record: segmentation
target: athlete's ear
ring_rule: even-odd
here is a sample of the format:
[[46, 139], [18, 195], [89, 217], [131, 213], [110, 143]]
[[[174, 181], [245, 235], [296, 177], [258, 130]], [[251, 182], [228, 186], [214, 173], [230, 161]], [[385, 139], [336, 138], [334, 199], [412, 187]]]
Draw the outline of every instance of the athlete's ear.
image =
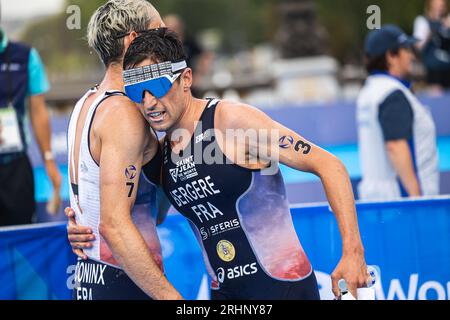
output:
[[125, 52], [134, 40], [138, 37], [138, 33], [134, 31], [132, 31], [131, 33], [124, 38], [124, 42]]
[[183, 72], [181, 76], [181, 84], [184, 90], [184, 91], [188, 91], [192, 86], [193, 80], [193, 76], [192, 69], [190, 68], [186, 68]]

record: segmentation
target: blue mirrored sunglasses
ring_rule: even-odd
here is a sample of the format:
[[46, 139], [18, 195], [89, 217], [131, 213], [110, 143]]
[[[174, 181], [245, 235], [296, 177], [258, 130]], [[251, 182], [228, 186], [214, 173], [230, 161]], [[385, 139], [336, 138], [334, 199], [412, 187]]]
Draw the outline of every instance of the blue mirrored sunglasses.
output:
[[178, 79], [182, 72], [187, 66], [186, 61], [172, 62], [168, 61], [156, 64], [136, 68], [127, 70], [124, 70], [123, 74], [125, 85], [125, 91], [128, 97], [133, 101], [137, 103], [141, 103], [146, 91], [150, 92], [155, 98], [159, 99], [165, 96], [169, 92], [172, 87], [174, 82]]
[[180, 73], [172, 76], [167, 75], [157, 78], [148, 80], [125, 86], [125, 91], [127, 95], [130, 99], [136, 103], [141, 103], [143, 99], [145, 92], [146, 91], [150, 92], [154, 97], [158, 99], [162, 98], [167, 95], [174, 83], [178, 78], [182, 74]]

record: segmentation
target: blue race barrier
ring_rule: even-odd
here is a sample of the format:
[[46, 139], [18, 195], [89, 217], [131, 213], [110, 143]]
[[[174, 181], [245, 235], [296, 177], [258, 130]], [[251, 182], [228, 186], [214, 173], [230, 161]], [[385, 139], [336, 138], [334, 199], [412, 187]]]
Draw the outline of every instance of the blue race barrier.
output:
[[76, 260], [68, 243], [65, 225], [58, 223], [32, 226], [21, 228], [6, 228], [0, 229], [0, 284], [0, 299], [14, 299], [23, 300], [34, 299], [57, 300], [70, 298], [66, 285], [68, 266], [74, 264]]
[[[376, 289], [377, 299], [450, 299], [450, 197], [430, 200], [404, 201], [385, 203], [362, 203], [357, 205], [359, 222], [368, 264], [380, 266], [381, 272], [381, 281]], [[65, 225], [46, 225], [22, 229], [0, 230], [0, 280], [3, 285], [0, 289], [0, 299], [70, 299], [68, 287], [73, 276], [75, 259], [71, 252], [66, 239]], [[208, 281], [201, 252], [192, 232], [185, 219], [177, 214], [169, 217], [158, 232], [162, 242], [167, 276], [187, 299], [208, 299]], [[338, 227], [327, 205], [304, 205], [291, 208], [296, 229], [302, 243], [316, 271], [322, 298], [331, 299], [331, 281], [329, 276], [339, 261], [341, 254], [341, 244]]]
[[[450, 197], [433, 200], [403, 201], [387, 203], [370, 203], [357, 205], [358, 217], [361, 235], [365, 249], [366, 262], [370, 265], [377, 265], [381, 271], [381, 283], [377, 287], [376, 293], [377, 299], [397, 300], [450, 299]], [[322, 288], [321, 293], [322, 298], [333, 298], [330, 294], [331, 283], [328, 275], [332, 273], [338, 262], [341, 255], [341, 244], [338, 227], [327, 206], [303, 206], [292, 209], [297, 232], [314, 268], [326, 274], [319, 273], [318, 280]]]

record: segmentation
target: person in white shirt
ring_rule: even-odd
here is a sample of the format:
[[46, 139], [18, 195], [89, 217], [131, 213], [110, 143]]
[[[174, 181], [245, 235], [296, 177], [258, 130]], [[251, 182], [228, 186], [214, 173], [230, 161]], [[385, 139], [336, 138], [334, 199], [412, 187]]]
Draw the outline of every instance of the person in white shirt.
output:
[[387, 201], [403, 197], [430, 196], [439, 194], [439, 176], [435, 126], [429, 110], [419, 102], [410, 89], [410, 84], [405, 81], [411, 72], [414, 58], [413, 46], [417, 43], [417, 39], [410, 37], [397, 27], [392, 25], [387, 25], [378, 30], [372, 31], [367, 37], [365, 46], [366, 66], [369, 75], [359, 95], [357, 102], [357, 116], [360, 156], [362, 171], [362, 181], [358, 187], [360, 199]]
[[427, 82], [437, 91], [450, 88], [450, 15], [448, 11], [448, 5], [446, 0], [426, 0], [425, 14], [417, 17], [414, 23], [414, 37], [419, 40], [416, 46], [421, 53], [423, 63], [427, 71]]

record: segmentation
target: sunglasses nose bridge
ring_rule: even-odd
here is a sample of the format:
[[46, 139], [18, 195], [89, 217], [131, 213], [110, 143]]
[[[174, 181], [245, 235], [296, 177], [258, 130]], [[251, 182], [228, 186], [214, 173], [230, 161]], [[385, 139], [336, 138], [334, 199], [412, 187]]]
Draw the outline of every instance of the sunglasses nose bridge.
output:
[[156, 98], [149, 90], [145, 89], [142, 94], [142, 100], [144, 104], [144, 105], [155, 106], [157, 102], [156, 100], [157, 100]]
[[144, 89], [142, 93], [142, 99], [149, 99], [154, 98], [153, 94], [147, 89]]

